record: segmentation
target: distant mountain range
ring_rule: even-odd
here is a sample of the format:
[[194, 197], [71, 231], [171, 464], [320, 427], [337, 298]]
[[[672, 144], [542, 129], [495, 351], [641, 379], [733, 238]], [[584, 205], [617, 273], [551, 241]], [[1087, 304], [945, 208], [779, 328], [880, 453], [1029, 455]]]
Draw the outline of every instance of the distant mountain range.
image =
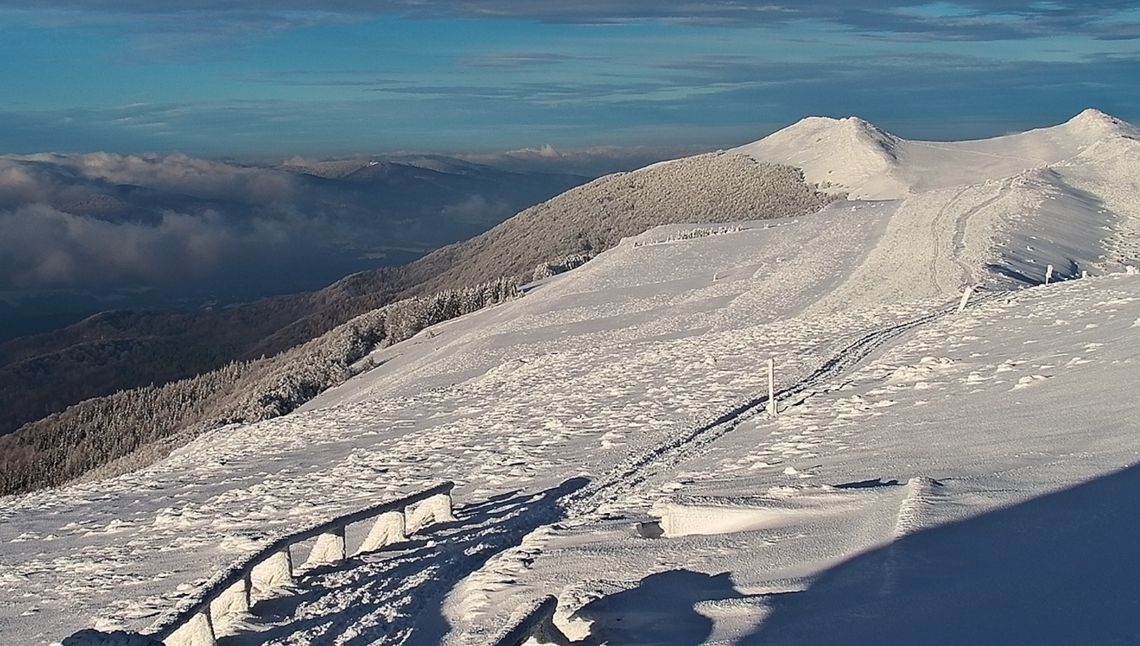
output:
[[320, 288], [348, 274], [377, 267], [403, 264], [443, 245], [478, 234], [524, 208], [591, 179], [580, 175], [509, 170], [440, 156], [403, 157], [399, 161], [371, 158], [286, 163], [268, 167], [178, 156], [93, 154], [81, 155], [48, 154], [0, 157], [0, 341], [51, 329], [108, 309], [221, 307], [262, 297]]

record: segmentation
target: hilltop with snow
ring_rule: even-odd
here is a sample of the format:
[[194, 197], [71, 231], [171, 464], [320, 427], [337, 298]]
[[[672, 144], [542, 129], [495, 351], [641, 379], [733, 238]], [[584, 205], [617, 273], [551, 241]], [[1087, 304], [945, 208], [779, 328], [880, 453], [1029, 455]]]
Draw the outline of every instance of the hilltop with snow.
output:
[[856, 117], [840, 118], [809, 117], [762, 140], [733, 150], [763, 161], [782, 163], [802, 168], [808, 180], [848, 194], [851, 199], [898, 199], [912, 193], [1001, 179], [1033, 169], [1042, 169], [1073, 158], [1103, 141], [1140, 136], [1140, 130], [1128, 123], [1094, 109], [1087, 109], [1064, 124], [985, 140], [953, 142], [912, 141], [900, 138]]
[[[559, 598], [554, 624], [567, 641], [593, 644], [1132, 643], [1140, 633], [1134, 536], [1140, 528], [1136, 378], [1140, 352], [1140, 143], [1135, 127], [1088, 110], [1063, 125], [978, 142], [908, 142], [861, 120], [812, 118], [709, 161], [733, 169], [746, 159], [801, 167], [807, 180], [847, 196], [814, 213], [711, 227], [672, 223], [626, 239], [577, 269], [531, 284], [523, 297], [443, 323], [369, 355], [369, 369], [283, 418], [213, 431], [147, 469], [109, 480], [2, 499], [0, 518], [0, 635], [12, 643], [51, 643], [83, 627], [143, 630], [228, 564], [293, 529], [447, 480], [455, 481], [456, 518], [403, 544], [310, 573], [290, 590], [216, 626], [223, 644], [487, 644], [520, 609], [549, 593]], [[728, 195], [746, 194], [756, 175], [742, 172], [709, 184]], [[767, 360], [774, 358], [778, 416], [767, 414]], [[634, 187], [664, 167], [657, 166], [609, 180]], [[626, 191], [621, 198], [645, 204], [645, 196]]]

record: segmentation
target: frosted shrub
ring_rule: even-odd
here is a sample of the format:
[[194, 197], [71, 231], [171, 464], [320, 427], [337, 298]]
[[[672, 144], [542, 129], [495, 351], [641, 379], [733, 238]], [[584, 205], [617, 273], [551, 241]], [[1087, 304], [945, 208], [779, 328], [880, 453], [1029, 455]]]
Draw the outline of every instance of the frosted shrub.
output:
[[531, 279], [536, 281], [569, 271], [583, 265], [597, 255], [591, 251], [584, 252], [572, 254], [559, 260], [543, 262], [536, 266], [532, 274]]

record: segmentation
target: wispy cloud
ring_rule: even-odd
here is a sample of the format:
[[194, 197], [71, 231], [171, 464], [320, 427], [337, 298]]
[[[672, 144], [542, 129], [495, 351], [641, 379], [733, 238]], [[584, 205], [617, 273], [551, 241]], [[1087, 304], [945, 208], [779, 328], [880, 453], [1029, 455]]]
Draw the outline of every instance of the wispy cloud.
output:
[[[569, 149], [612, 144], [653, 144], [656, 137], [688, 144], [726, 145], [811, 113], [856, 113], [873, 120], [899, 119], [902, 106], [926, 122], [919, 137], [964, 113], [979, 117], [978, 123], [995, 123], [1020, 110], [1024, 127], [1068, 116], [1073, 108], [1095, 105], [1137, 119], [1133, 38], [1140, 34], [1140, 9], [1120, 0], [1058, 0], [1049, 2], [885, 0], [638, 2], [630, 0], [551, 2], [404, 0], [282, 0], [191, 0], [175, 5], [138, 0], [45, 0], [34, 9], [16, 10], [16, 0], [0, 0], [0, 19], [17, 38], [0, 43], [0, 69], [22, 92], [0, 108], [0, 153], [47, 150], [184, 151], [200, 155], [340, 154], [408, 149], [446, 152], [519, 148], [547, 142]], [[66, 55], [47, 43], [45, 30], [25, 23], [38, 17], [57, 21], [50, 34], [67, 42]], [[198, 38], [221, 38], [225, 45], [195, 43]], [[67, 19], [91, 26], [66, 31]]]
[[242, 271], [275, 252], [304, 249], [303, 238], [319, 229], [322, 213], [304, 217], [292, 206], [300, 188], [287, 173], [179, 156], [92, 154], [79, 155], [42, 154], [0, 158], [0, 289], [87, 288], [130, 284], [183, 286], [231, 271]]
[[550, 52], [505, 52], [501, 53], [487, 54], [461, 59], [461, 63], [473, 67], [498, 68], [510, 68], [540, 66], [545, 66], [570, 62], [583, 62], [585, 59], [568, 55]]
[[[826, 0], [811, 2], [748, 0], [675, 0], [649, 3], [638, 0], [581, 0], [577, 2], [496, 0], [327, 0], [240, 1], [188, 0], [175, 5], [144, 0], [45, 0], [37, 5], [37, 12], [53, 11], [54, 21], [91, 20], [100, 15], [131, 15], [148, 20], [150, 25], [164, 25], [170, 33], [184, 33], [190, 25], [206, 31], [287, 29], [332, 21], [376, 16], [502, 18], [576, 24], [606, 24], [652, 20], [694, 24], [734, 26], [770, 26], [799, 21], [818, 21], [861, 32], [906, 34], [924, 38], [978, 40], [1026, 38], [1079, 31], [1091, 37], [1136, 38], [1135, 27], [1120, 24], [1136, 21], [1136, 3], [1118, 0], [1052, 0], [1048, 2], [1026, 2], [1010, 0], [957, 0], [953, 2], [930, 2], [926, 0]], [[26, 3], [15, 0], [1, 0], [0, 6], [16, 10], [26, 9]]]
[[[977, 136], [1060, 121], [1090, 104], [1135, 121], [1140, 89], [1129, 80], [1140, 77], [1140, 57], [1121, 54], [1064, 55], [1062, 60], [1006, 60], [947, 53], [852, 54], [793, 60], [743, 55], [713, 54], [649, 58], [641, 64], [542, 79], [506, 68], [490, 77], [435, 76], [418, 81], [345, 73], [329, 80], [344, 84], [356, 94], [318, 100], [223, 100], [0, 112], [0, 129], [11, 151], [62, 150], [183, 150], [206, 155], [376, 152], [395, 149], [465, 152], [551, 143], [559, 147], [576, 148], [611, 144], [634, 145], [665, 141], [688, 145], [721, 146], [747, 141], [808, 114], [859, 115], [889, 127], [902, 122], [904, 136], [947, 136], [955, 133], [949, 124], [971, 124], [961, 135]], [[320, 87], [320, 77], [295, 74], [302, 87]]]
[[270, 220], [255, 220], [244, 230], [232, 226], [215, 213], [191, 214], [166, 212], [157, 223], [115, 222], [73, 215], [42, 204], [31, 204], [0, 213], [0, 287], [12, 289], [69, 288], [94, 288], [121, 285], [184, 285], [215, 276], [219, 269], [239, 269], [249, 262], [249, 255], [282, 248], [290, 237], [289, 226]]

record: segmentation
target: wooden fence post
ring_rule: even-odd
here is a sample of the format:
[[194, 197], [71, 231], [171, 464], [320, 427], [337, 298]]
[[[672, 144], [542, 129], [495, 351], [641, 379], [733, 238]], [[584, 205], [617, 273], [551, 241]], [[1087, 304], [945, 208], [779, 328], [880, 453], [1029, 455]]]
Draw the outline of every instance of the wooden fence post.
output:
[[775, 395], [774, 383], [774, 359], [770, 358], [767, 363], [768, 373], [768, 396], [767, 411], [770, 417], [776, 417], [778, 413], [778, 407]]
[[264, 595], [274, 589], [293, 584], [293, 570], [290, 549], [287, 547], [276, 553], [254, 567], [251, 572], [251, 579], [254, 590]]
[[208, 608], [202, 612], [196, 614], [186, 623], [164, 640], [165, 646], [216, 646], [216, 639]]
[[308, 569], [316, 566], [334, 564], [342, 561], [347, 558], [345, 539], [345, 526], [341, 526], [332, 531], [318, 536], [312, 550], [302, 568]]
[[451, 498], [449, 492], [432, 496], [405, 510], [406, 528], [406, 533], [410, 535], [431, 524], [443, 522], [449, 522], [455, 520], [452, 510]]
[[968, 301], [972, 294], [974, 288], [968, 285], [964, 292], [957, 310], [959, 314], [964, 311], [964, 310], [967, 305]]
[[403, 542], [407, 539], [405, 516], [403, 511], [384, 512], [377, 517], [368, 534], [356, 552], [360, 553], [374, 551], [388, 545]]
[[217, 626], [227, 623], [229, 619], [236, 615], [241, 615], [250, 611], [251, 605], [251, 581], [248, 574], [229, 588], [209, 604], [209, 613], [212, 625]]

